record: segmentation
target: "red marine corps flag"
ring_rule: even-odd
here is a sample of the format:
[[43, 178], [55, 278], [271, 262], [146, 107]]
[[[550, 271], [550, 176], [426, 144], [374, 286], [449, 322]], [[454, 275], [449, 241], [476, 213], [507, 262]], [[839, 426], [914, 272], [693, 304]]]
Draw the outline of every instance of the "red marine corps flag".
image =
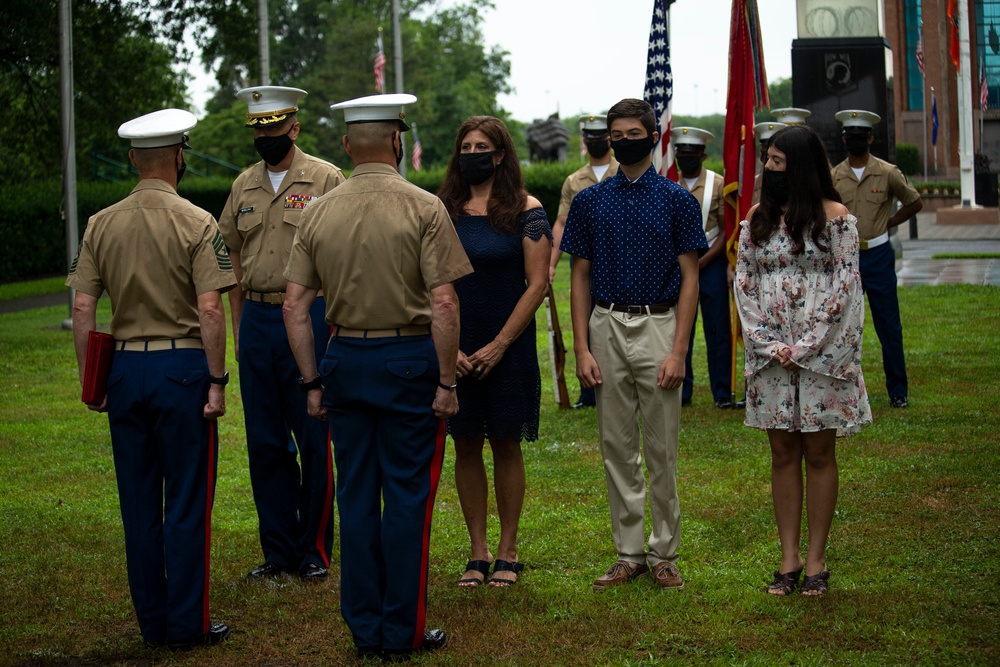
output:
[[727, 201], [725, 226], [727, 242], [726, 248], [730, 263], [735, 265], [739, 232], [737, 227], [751, 206], [757, 152], [753, 130], [755, 111], [769, 106], [769, 101], [756, 0], [733, 0], [731, 25], [729, 79], [724, 137], [724, 194]]
[[675, 181], [678, 177], [671, 141], [673, 79], [670, 62], [669, 37], [669, 6], [675, 0], [655, 0], [649, 37], [645, 86], [643, 98], [653, 107], [660, 139], [652, 152], [653, 165], [657, 172]]
[[[724, 155], [724, 179], [726, 252], [730, 263], [735, 266], [739, 234], [739, 222], [744, 219], [751, 206], [757, 153], [753, 131], [754, 111], [769, 106], [769, 101], [757, 5], [757, 0], [733, 0], [731, 22], [729, 79], [723, 149]], [[731, 311], [732, 368], [731, 383], [734, 404], [736, 401], [736, 348], [742, 340], [740, 323], [732, 295], [730, 299]]]

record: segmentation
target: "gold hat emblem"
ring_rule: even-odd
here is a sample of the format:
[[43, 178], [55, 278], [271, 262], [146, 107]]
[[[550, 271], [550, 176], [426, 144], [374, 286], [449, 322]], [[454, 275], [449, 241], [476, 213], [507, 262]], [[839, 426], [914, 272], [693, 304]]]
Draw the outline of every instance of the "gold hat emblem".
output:
[[254, 91], [252, 94], [252, 98], [254, 102], [259, 102], [262, 97], [262, 94], [258, 91]]
[[405, 119], [405, 113], [401, 112], [398, 115], [399, 119], [401, 120]]
[[682, 134], [686, 134], [690, 131], [686, 128], [683, 128], [682, 130]]
[[858, 113], [855, 111], [856, 112], [852, 112], [852, 118], [856, 118], [858, 117]]

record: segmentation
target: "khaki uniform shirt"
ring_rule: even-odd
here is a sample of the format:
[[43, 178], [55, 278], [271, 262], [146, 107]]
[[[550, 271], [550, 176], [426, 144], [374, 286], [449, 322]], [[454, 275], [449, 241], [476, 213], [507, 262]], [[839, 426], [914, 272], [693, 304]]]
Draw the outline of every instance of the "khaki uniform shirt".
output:
[[[713, 239], [709, 244], [710, 246], [716, 235], [711, 230], [719, 230], [715, 233], [724, 233], [725, 203], [723, 195], [724, 184], [722, 176], [714, 172], [714, 179], [712, 197], [709, 209], [707, 221], [703, 218], [704, 232]], [[703, 168], [692, 188], [688, 190], [685, 178], [680, 175], [679, 185], [690, 192], [698, 201], [700, 206], [704, 205], [705, 188], [708, 170]]]
[[179, 196], [170, 185], [159, 179], [143, 179], [124, 200], [95, 214], [89, 221], [81, 245], [66, 282], [67, 286], [98, 299], [105, 290], [110, 294], [112, 309], [111, 333], [117, 340], [151, 340], [201, 337], [196, 297], [213, 290], [226, 291], [236, 284], [230, 260], [217, 224], [212, 215]]
[[233, 251], [238, 252], [242, 271], [241, 287], [244, 291], [271, 292], [285, 292], [286, 281], [283, 275], [296, 230], [306, 207], [314, 200], [346, 180], [341, 169], [325, 161], [312, 157], [293, 146], [294, 158], [277, 192], [273, 192], [271, 181], [263, 161], [252, 166], [237, 177], [219, 223], [226, 245]]
[[[592, 167], [589, 163], [569, 175], [563, 184], [557, 217], [568, 216], [569, 209], [573, 198], [584, 189], [599, 182]], [[611, 178], [617, 174], [620, 165], [613, 156], [611, 162], [601, 181]]]
[[878, 237], [887, 231], [887, 222], [890, 216], [893, 199], [899, 199], [904, 206], [914, 203], [920, 196], [916, 189], [908, 182], [897, 167], [870, 154], [868, 162], [859, 182], [847, 159], [832, 169], [833, 184], [842, 197], [843, 203], [856, 218], [859, 235], [862, 240], [869, 240]]
[[284, 276], [288, 281], [324, 291], [327, 306], [326, 319], [328, 323], [355, 329], [385, 329], [432, 323], [430, 290], [472, 273], [472, 268], [445, 207], [437, 197], [409, 183], [387, 164], [365, 163], [357, 167], [346, 182], [309, 206], [298, 229]]

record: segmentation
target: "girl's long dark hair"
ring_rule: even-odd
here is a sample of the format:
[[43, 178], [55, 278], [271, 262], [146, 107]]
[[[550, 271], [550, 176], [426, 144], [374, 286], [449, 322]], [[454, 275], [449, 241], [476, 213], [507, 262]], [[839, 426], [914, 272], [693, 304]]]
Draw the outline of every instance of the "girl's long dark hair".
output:
[[472, 116], [463, 123], [456, 136], [454, 152], [450, 159], [444, 180], [438, 192], [438, 197], [443, 201], [453, 222], [457, 222], [471, 196], [470, 186], [461, 176], [458, 165], [458, 157], [463, 139], [473, 130], [478, 130], [487, 136], [496, 149], [504, 151], [503, 159], [496, 168], [487, 208], [487, 215], [493, 228], [499, 231], [511, 232], [516, 229], [519, 216], [524, 210], [528, 195], [524, 187], [522, 172], [512, 138], [503, 121], [491, 116]]
[[[829, 250], [820, 240], [826, 227], [825, 199], [841, 203], [841, 197], [833, 185], [829, 160], [823, 144], [816, 132], [808, 126], [801, 125], [782, 128], [772, 136], [769, 145], [785, 154], [789, 196], [784, 219], [786, 228], [793, 241], [793, 253], [798, 254], [804, 251], [804, 235], [807, 230], [814, 244], [825, 252]], [[755, 245], [763, 245], [779, 227], [782, 213], [780, 203], [775, 201], [765, 183], [762, 188], [760, 203], [750, 220], [751, 239]]]

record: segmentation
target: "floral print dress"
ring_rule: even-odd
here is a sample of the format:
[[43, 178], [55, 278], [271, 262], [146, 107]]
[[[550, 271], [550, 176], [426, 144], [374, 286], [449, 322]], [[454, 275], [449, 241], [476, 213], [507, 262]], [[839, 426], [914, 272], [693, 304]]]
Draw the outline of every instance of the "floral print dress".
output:
[[[748, 221], [742, 222], [734, 289], [745, 341], [745, 375], [747, 382], [746, 425], [754, 428], [809, 432], [837, 428], [838, 436], [856, 433], [862, 424], [871, 423], [871, 412], [861, 368], [864, 303], [859, 271], [859, 239], [853, 214], [830, 219], [820, 241], [831, 249], [826, 253], [815, 245], [806, 233], [805, 250], [797, 256], [783, 222], [767, 242], [759, 247], [752, 243]], [[799, 368], [786, 370], [773, 358], [775, 345], [781, 342], [791, 348], [791, 359]]]

